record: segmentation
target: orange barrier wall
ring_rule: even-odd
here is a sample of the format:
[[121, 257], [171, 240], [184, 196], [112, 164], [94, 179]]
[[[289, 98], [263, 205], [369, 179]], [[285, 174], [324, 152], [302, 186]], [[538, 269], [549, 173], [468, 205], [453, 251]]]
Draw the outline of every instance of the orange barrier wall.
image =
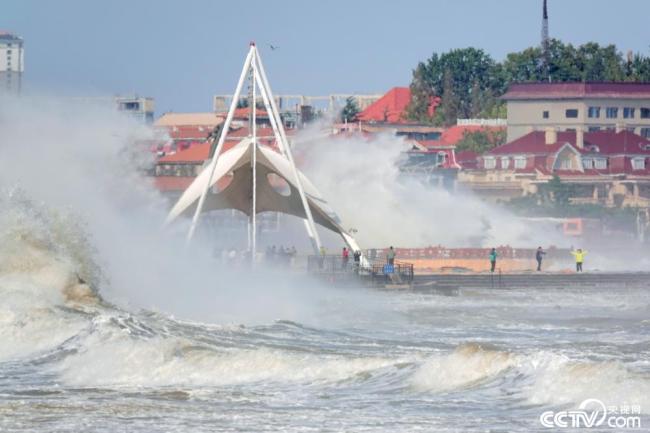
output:
[[[434, 273], [460, 273], [465, 272], [472, 273], [489, 272], [490, 264], [487, 259], [414, 259], [408, 261], [414, 265], [414, 271], [419, 274]], [[531, 271], [536, 271], [537, 262], [533, 259], [498, 259], [496, 269], [504, 273]], [[551, 265], [550, 261], [544, 260], [544, 268]]]

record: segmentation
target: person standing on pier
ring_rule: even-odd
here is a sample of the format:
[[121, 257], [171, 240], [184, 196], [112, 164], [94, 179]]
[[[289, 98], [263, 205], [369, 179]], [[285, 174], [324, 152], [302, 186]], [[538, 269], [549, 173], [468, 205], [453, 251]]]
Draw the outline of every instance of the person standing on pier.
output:
[[575, 257], [576, 263], [576, 272], [581, 272], [583, 271], [583, 267], [582, 267], [584, 259], [584, 257], [587, 253], [587, 251], [583, 251], [580, 247], [577, 251], [571, 251], [571, 254]]
[[492, 274], [495, 270], [497, 257], [497, 252], [495, 248], [492, 248], [489, 255], [489, 258], [491, 266], [490, 272], [492, 272]]
[[388, 265], [389, 265], [393, 266], [396, 255], [393, 246], [390, 246], [390, 247], [386, 255]]
[[544, 252], [541, 246], [537, 249], [536, 253], [537, 267], [537, 271], [541, 271], [541, 267], [543, 259], [543, 256], [547, 253], [545, 252]]
[[349, 260], [349, 250], [345, 247], [343, 247], [342, 252], [342, 267], [343, 269], [347, 269], [347, 267]]
[[361, 252], [359, 251], [354, 251], [353, 255], [354, 265], [355, 272], [358, 273], [359, 271], [360, 266]]
[[319, 265], [320, 269], [324, 269], [325, 261], [326, 253], [327, 255], [326, 248], [323, 246], [320, 247]]

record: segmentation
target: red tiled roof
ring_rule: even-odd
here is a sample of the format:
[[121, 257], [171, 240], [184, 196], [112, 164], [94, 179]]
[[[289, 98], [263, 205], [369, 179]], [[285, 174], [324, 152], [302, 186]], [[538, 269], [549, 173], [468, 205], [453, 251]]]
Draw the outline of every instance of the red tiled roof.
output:
[[477, 162], [478, 155], [476, 152], [465, 150], [466, 151], [455, 152], [455, 158], [457, 163], [463, 168], [476, 168], [478, 165], [478, 160]]
[[605, 154], [627, 154], [650, 155], [650, 140], [635, 134], [629, 131], [622, 131], [617, 133], [612, 131], [596, 131], [586, 133], [584, 138], [585, 146], [585, 151], [590, 151], [590, 146], [594, 145], [598, 147], [598, 153]]
[[[192, 146], [187, 149], [179, 151], [175, 153], [161, 157], [158, 161], [159, 164], [172, 163], [200, 163], [206, 160], [209, 157], [210, 143], [206, 141]], [[225, 146], [228, 143], [224, 143]]]
[[[198, 144], [195, 144], [188, 148], [180, 150], [175, 153], [164, 156], [158, 159], [158, 164], [179, 163], [201, 163], [209, 158], [210, 144], [208, 141], [204, 141]], [[237, 145], [241, 141], [241, 137], [230, 137], [230, 133], [223, 144], [221, 154], [229, 150]], [[274, 141], [261, 139], [257, 142], [264, 145], [265, 145], [277, 151], [278, 149]]]
[[[158, 163], [162, 164], [173, 163], [201, 163], [209, 158], [210, 143], [206, 141], [199, 144], [194, 145], [186, 149], [178, 151], [172, 154], [166, 155], [158, 159]], [[226, 140], [223, 145], [222, 151], [220, 154], [234, 147], [240, 141], [230, 141]]]
[[[242, 127], [237, 129], [230, 131], [227, 136], [228, 139], [233, 138], [238, 138], [247, 137], [249, 134], [249, 127]], [[261, 138], [274, 137], [274, 133], [272, 128], [260, 128], [259, 125], [256, 131], [257, 137]]]
[[587, 97], [592, 98], [611, 98], [644, 99], [650, 98], [650, 83], [608, 82], [570, 82], [568, 83], [519, 83], [511, 84], [507, 92], [501, 98], [505, 100], [540, 99], [578, 99]]
[[557, 132], [557, 141], [553, 144], [545, 144], [545, 131], [534, 131], [510, 142], [494, 148], [487, 152], [489, 154], [503, 155], [504, 154], [545, 154], [552, 153], [558, 150], [564, 143], [572, 141], [575, 143], [575, 132]]
[[[578, 150], [583, 153], [592, 153], [592, 146], [597, 146], [598, 153], [605, 154], [629, 154], [650, 155], [650, 147], [646, 149], [645, 146], [650, 146], [649, 140], [628, 131], [622, 131], [617, 133], [613, 131], [584, 132], [584, 148]], [[487, 153], [496, 155], [515, 154], [547, 154], [554, 153], [567, 142], [576, 149], [576, 131], [565, 131], [557, 132], [557, 141], [552, 144], [545, 144], [545, 131], [534, 131], [517, 139], [493, 149]]]
[[[405, 122], [405, 111], [411, 100], [411, 93], [409, 87], [394, 87], [383, 96], [365, 109], [358, 116], [358, 120], [365, 122], [377, 122], [400, 123]], [[432, 115], [439, 100], [437, 97], [431, 104], [429, 115]]]

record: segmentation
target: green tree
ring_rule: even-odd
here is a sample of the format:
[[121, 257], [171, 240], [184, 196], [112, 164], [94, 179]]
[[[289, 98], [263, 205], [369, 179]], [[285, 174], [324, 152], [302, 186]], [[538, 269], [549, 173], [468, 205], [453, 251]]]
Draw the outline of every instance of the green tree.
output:
[[631, 56], [626, 62], [624, 68], [626, 81], [639, 82], [650, 82], [650, 57], [645, 57], [637, 53]]
[[505, 130], [493, 130], [483, 129], [485, 130], [473, 131], [465, 131], [462, 138], [457, 144], [455, 149], [457, 152], [466, 150], [475, 152], [479, 154], [482, 154], [506, 142], [506, 135]]
[[[452, 117], [492, 117], [505, 115], [503, 104], [499, 97], [504, 94], [510, 84], [516, 82], [557, 82], [588, 81], [617, 81], [650, 82], [650, 57], [637, 53], [624, 58], [614, 45], [602, 46], [592, 41], [576, 47], [553, 38], [549, 43], [548, 71], [545, 66], [544, 55], [540, 47], [532, 47], [508, 54], [503, 62], [496, 62], [482, 50], [474, 48], [455, 49], [441, 54], [435, 53], [427, 60], [417, 64], [410, 87], [412, 98], [406, 112], [409, 119], [421, 122], [431, 122], [442, 125], [452, 124]], [[442, 96], [436, 115], [432, 118], [427, 111], [435, 96]], [[452, 97], [452, 101], [445, 101], [445, 95]]]
[[346, 100], [345, 106], [343, 107], [340, 118], [342, 122], [351, 122], [355, 121], [360, 111], [359, 107], [354, 97], [350, 96]]
[[421, 61], [413, 72], [413, 78], [410, 86], [411, 100], [406, 110], [407, 118], [425, 123], [432, 122], [433, 120], [430, 115], [429, 110], [432, 100], [435, 95], [434, 91], [427, 78], [428, 74], [427, 67]]
[[573, 185], [562, 182], [558, 175], [553, 175], [552, 179], [545, 184], [541, 186], [541, 191], [545, 201], [550, 204], [558, 211], [560, 210], [565, 211], [570, 205], [570, 199], [574, 194], [574, 189]]
[[[432, 97], [437, 94], [442, 96], [441, 107], [444, 112], [436, 117], [436, 122], [442, 120], [444, 124], [455, 123], [456, 119], [451, 120], [452, 116], [463, 117], [471, 117], [472, 113], [480, 113], [485, 110], [484, 102], [494, 102], [493, 96], [503, 91], [502, 75], [495, 61], [487, 54], [482, 49], [470, 48], [452, 50], [441, 55], [434, 53], [426, 63], [420, 63], [414, 72], [413, 79], [411, 86], [412, 100], [407, 112], [412, 120], [421, 120], [429, 105]], [[454, 100], [445, 102], [445, 93], [452, 96]], [[480, 106], [475, 105], [481, 100]]]
[[435, 123], [447, 126], [454, 125], [456, 122], [460, 108], [460, 99], [456, 94], [451, 71], [446, 69], [442, 87], [442, 101], [437, 111], [437, 116], [435, 120]]

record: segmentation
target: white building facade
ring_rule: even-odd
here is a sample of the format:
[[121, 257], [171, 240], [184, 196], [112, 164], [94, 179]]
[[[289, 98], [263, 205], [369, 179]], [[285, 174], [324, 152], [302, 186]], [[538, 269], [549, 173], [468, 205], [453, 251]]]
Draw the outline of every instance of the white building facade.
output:
[[22, 84], [22, 75], [24, 71], [24, 52], [23, 39], [13, 34], [6, 32], [0, 32], [0, 93], [5, 92], [18, 94], [21, 90]]

